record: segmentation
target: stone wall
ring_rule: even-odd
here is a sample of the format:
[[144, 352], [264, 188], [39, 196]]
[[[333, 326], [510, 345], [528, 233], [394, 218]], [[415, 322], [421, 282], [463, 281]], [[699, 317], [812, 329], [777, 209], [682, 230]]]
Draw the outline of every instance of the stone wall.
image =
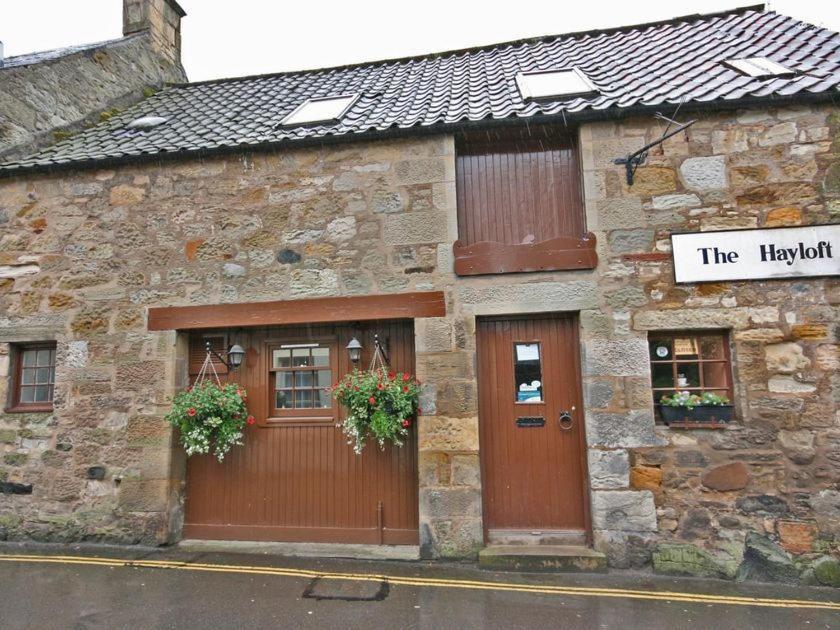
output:
[[[569, 310], [579, 314], [594, 539], [615, 567], [642, 566], [656, 556], [660, 570], [703, 565], [731, 576], [751, 530], [796, 552], [810, 546], [812, 557], [836, 544], [838, 513], [837, 320], [838, 280], [809, 280], [674, 286], [669, 251], [669, 231], [832, 222], [840, 211], [840, 149], [833, 143], [840, 119], [830, 108], [800, 108], [776, 111], [711, 114], [652, 153], [631, 189], [611, 159], [634, 150], [662, 132], [650, 119], [587, 124], [580, 130], [588, 225], [597, 236], [600, 261], [597, 270], [464, 278], [453, 276], [451, 246], [457, 235], [452, 137], [380, 141], [47, 175], [0, 181], [0, 218], [7, 223], [0, 245], [0, 342], [25, 334], [58, 340], [63, 377], [55, 413], [48, 417], [0, 416], [5, 478], [33, 485], [33, 495], [5, 497], [0, 518], [21, 520], [5, 528], [8, 537], [105, 538], [165, 541], [171, 538], [180, 477], [168, 460], [170, 436], [161, 416], [174, 386], [178, 348], [174, 336], [145, 332], [146, 307], [433, 290], [446, 292], [447, 316], [415, 321], [418, 376], [424, 383], [419, 435], [421, 545], [426, 556], [470, 556], [482, 545], [475, 341], [476, 316]], [[647, 350], [647, 331], [678, 328], [726, 330], [731, 334], [738, 420], [725, 431], [678, 431], [654, 425]], [[88, 492], [85, 467], [106, 462], [106, 481]], [[56, 495], [52, 489], [58, 478], [69, 489]]]
[[[599, 453], [590, 452], [596, 539], [618, 567], [646, 564], [653, 549], [658, 570], [733, 577], [739, 571], [757, 571], [741, 564], [749, 531], [770, 545], [777, 544], [803, 562], [837, 548], [840, 520], [840, 436], [837, 327], [840, 284], [832, 279], [675, 285], [669, 251], [669, 232], [837, 223], [840, 212], [840, 114], [835, 107], [798, 107], [786, 109], [703, 115], [695, 125], [654, 150], [630, 189], [612, 158], [632, 152], [661, 133], [659, 129], [642, 120], [586, 125], [582, 130], [588, 225], [599, 237], [601, 303], [585, 350], [589, 440]], [[646, 341], [649, 330], [726, 330], [730, 335], [735, 385], [736, 422], [724, 431], [684, 431], [652, 426]], [[601, 508], [605, 522], [623, 522], [627, 515], [638, 521], [635, 533], [598, 531]]]
[[166, 55], [154, 35], [157, 31], [149, 30], [84, 51], [29, 65], [0, 68], [0, 154], [3, 162], [30, 152], [36, 148], [62, 139], [85, 124], [97, 123], [121, 109], [142, 99], [144, 95], [166, 83], [185, 81], [186, 76], [179, 60], [170, 51]]

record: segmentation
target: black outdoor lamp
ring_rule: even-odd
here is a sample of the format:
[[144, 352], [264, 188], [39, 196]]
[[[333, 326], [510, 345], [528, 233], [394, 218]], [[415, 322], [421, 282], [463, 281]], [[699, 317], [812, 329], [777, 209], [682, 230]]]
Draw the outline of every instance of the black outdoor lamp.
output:
[[230, 347], [227, 352], [227, 360], [211, 348], [211, 343], [207, 340], [206, 345], [207, 352], [213, 355], [226, 366], [229, 370], [235, 370], [241, 366], [246, 353], [243, 347], [239, 344], [235, 344]]
[[353, 337], [346, 347], [348, 351], [349, 357], [354, 364], [358, 363], [361, 357], [362, 346], [356, 337]]

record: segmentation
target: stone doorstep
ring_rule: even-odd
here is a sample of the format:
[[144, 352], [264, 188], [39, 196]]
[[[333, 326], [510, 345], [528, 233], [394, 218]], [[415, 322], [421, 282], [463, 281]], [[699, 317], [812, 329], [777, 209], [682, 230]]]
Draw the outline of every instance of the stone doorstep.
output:
[[564, 572], [607, 573], [607, 560], [604, 554], [583, 546], [559, 545], [490, 545], [479, 551], [479, 567], [489, 570], [527, 572]]
[[419, 546], [405, 545], [378, 545], [327, 543], [296, 543], [185, 539], [176, 544], [178, 549], [194, 553], [215, 552], [285, 556], [289, 557], [334, 558], [369, 560], [420, 560]]

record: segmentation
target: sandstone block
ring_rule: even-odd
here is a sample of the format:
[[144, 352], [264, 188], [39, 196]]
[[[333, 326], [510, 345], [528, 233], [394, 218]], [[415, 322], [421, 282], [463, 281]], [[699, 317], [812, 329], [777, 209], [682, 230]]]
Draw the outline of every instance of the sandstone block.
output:
[[403, 245], [429, 243], [437, 243], [447, 241], [448, 227], [448, 219], [446, 213], [436, 212], [413, 212], [388, 215], [384, 223], [383, 242], [388, 245]]
[[722, 130], [714, 130], [711, 135], [712, 151], [716, 154], [727, 154], [748, 151], [747, 131], [741, 127], [734, 127], [734, 128]]
[[704, 486], [710, 489], [722, 492], [744, 489], [749, 482], [749, 470], [745, 463], [738, 462], [718, 466], [709, 470], [702, 475], [701, 481]]
[[693, 208], [700, 207], [702, 203], [699, 197], [694, 194], [673, 194], [654, 197], [652, 200], [652, 206], [654, 210], [673, 210], [687, 208]]
[[415, 334], [417, 341], [417, 352], [449, 352], [452, 348], [452, 328], [451, 324], [447, 318], [424, 318], [416, 321], [416, 330]]
[[660, 489], [662, 485], [663, 472], [661, 468], [657, 466], [636, 465], [630, 470], [629, 481], [632, 488], [638, 490], [647, 490], [656, 491]]
[[795, 463], [802, 465], [810, 464], [814, 459], [816, 455], [816, 450], [814, 444], [815, 440], [815, 436], [813, 432], [806, 430], [780, 430], [778, 436], [779, 444], [782, 450], [788, 458]]
[[629, 458], [627, 450], [601, 450], [589, 449], [588, 458], [590, 481], [592, 488], [603, 489], [610, 489], [627, 488], [629, 481]]
[[812, 384], [798, 381], [791, 377], [787, 376], [774, 376], [769, 379], [768, 384], [769, 391], [779, 393], [789, 393], [793, 394], [806, 393], [811, 393], [816, 391], [816, 386]]
[[820, 339], [826, 339], [829, 335], [828, 325], [824, 324], [799, 324], [791, 327], [791, 333], [794, 338], [807, 340]]
[[586, 415], [586, 426], [587, 442], [590, 447], [615, 448], [629, 448], [661, 445], [660, 441], [654, 434], [654, 420], [652, 410], [636, 410], [623, 413], [591, 412]]
[[790, 144], [796, 142], [796, 124], [793, 122], [785, 122], [770, 127], [759, 137], [758, 142], [759, 146], [765, 147], [783, 144]]
[[657, 531], [656, 512], [652, 493], [648, 491], [635, 491], [597, 490], [592, 492], [592, 523], [594, 529], [607, 530], [636, 531]]
[[765, 227], [793, 226], [800, 225], [802, 220], [802, 214], [800, 209], [796, 207], [782, 207], [771, 210], [767, 214], [764, 223]]
[[811, 362], [804, 354], [801, 346], [795, 343], [781, 343], [772, 345], [765, 346], [765, 359], [768, 371], [785, 374], [790, 374], [808, 368]]
[[643, 376], [649, 373], [648, 345], [645, 339], [637, 337], [628, 337], [616, 339], [592, 339], [584, 342], [584, 353], [583, 370], [584, 374], [592, 376]]
[[675, 171], [671, 168], [659, 166], [644, 166], [637, 169], [634, 179], [632, 190], [633, 194], [645, 196], [648, 195], [660, 195], [666, 193], [672, 192], [676, 190], [677, 180]]
[[128, 512], [161, 512], [166, 511], [169, 487], [169, 480], [151, 480], [125, 479], [120, 486], [118, 497], [118, 501], [120, 508]]
[[782, 548], [789, 553], [811, 553], [818, 531], [815, 523], [781, 520], [777, 522], [777, 528]]
[[621, 197], [597, 201], [597, 221], [595, 225], [590, 225], [589, 229], [608, 230], [636, 227], [643, 224], [644, 217], [641, 200], [637, 197]]
[[556, 310], [582, 310], [595, 308], [597, 304], [597, 285], [591, 280], [568, 280], [570, 281], [508, 282], [482, 286], [459, 286], [458, 297], [465, 313], [485, 315], [515, 312], [542, 312]]
[[146, 193], [145, 189], [133, 186], [125, 185], [118, 185], [111, 189], [110, 194], [110, 205], [131, 205], [142, 201]]
[[440, 452], [457, 451], [477, 452], [479, 447], [478, 436], [478, 418], [453, 418], [438, 416], [422, 417], [418, 424], [418, 447], [420, 451], [436, 451]]
[[684, 160], [680, 167], [680, 172], [683, 182], [688, 189], [705, 192], [706, 191], [725, 189], [728, 185], [726, 170], [726, 161], [723, 155], [708, 157], [697, 157]]
[[649, 229], [623, 229], [621, 230], [613, 230], [609, 235], [609, 246], [612, 253], [617, 254], [649, 251], [652, 247], [654, 234], [653, 230]]
[[401, 161], [395, 164], [395, 170], [399, 183], [404, 184], [413, 184], [432, 183], [445, 181], [446, 177], [446, 158], [426, 158], [424, 159], [418, 159]]

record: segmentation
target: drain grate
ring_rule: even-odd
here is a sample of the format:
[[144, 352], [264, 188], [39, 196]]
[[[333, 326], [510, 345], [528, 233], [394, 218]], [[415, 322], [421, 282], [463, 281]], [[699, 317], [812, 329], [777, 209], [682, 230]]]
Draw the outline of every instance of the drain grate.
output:
[[306, 599], [350, 601], [382, 601], [388, 596], [390, 589], [389, 583], [385, 580], [378, 581], [335, 579], [325, 579], [318, 577], [311, 580], [301, 596]]

